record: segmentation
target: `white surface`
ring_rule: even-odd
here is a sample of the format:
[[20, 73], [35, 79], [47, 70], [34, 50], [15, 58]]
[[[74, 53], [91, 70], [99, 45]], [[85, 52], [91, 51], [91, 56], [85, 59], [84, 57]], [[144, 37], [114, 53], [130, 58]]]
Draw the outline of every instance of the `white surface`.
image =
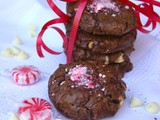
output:
[[[0, 56], [0, 116], [2, 120], [7, 120], [9, 113], [17, 111], [18, 104], [25, 99], [32, 97], [39, 97], [45, 99], [49, 101], [47, 90], [48, 78], [54, 71], [60, 63], [66, 63], [66, 58], [64, 54], [54, 56], [44, 52], [46, 58], [39, 58], [37, 55], [35, 46], [36, 38], [30, 38], [28, 33], [29, 25], [33, 24], [37, 26], [38, 32], [42, 25], [49, 20], [56, 17], [43, 0], [32, 0], [32, 2], [25, 0], [16, 0], [12, 1], [8, 0], [4, 1], [0, 0], [0, 52], [7, 47], [12, 47], [12, 41], [17, 34], [22, 40], [24, 44], [18, 47], [30, 54], [30, 58], [27, 60], [19, 60], [14, 57], [9, 59]], [[105, 120], [154, 120], [154, 118], [160, 119], [160, 113], [154, 115], [146, 112], [144, 107], [148, 102], [154, 101], [160, 104], [160, 55], [160, 41], [152, 36], [139, 33], [137, 40], [135, 44], [136, 51], [132, 53], [131, 59], [135, 68], [131, 72], [127, 73], [123, 79], [127, 85], [127, 89], [126, 94], [127, 98], [124, 104], [113, 118], [109, 118]], [[33, 65], [39, 68], [43, 72], [44, 76], [41, 81], [37, 83], [30, 86], [19, 86], [13, 83], [13, 82], [9, 76], [5, 77], [3, 76], [6, 70], [11, 71], [15, 67], [22, 65]], [[51, 41], [46, 41], [48, 45], [52, 46], [56, 49], [61, 50], [61, 41], [56, 41], [57, 35], [55, 32], [49, 30], [44, 38]], [[132, 95], [138, 97], [144, 101], [144, 105], [142, 107], [134, 108], [129, 108], [130, 100]], [[62, 4], [58, 4], [61, 8], [65, 9], [65, 4], [60, 3]], [[159, 28], [156, 29], [155, 35], [159, 32]]]

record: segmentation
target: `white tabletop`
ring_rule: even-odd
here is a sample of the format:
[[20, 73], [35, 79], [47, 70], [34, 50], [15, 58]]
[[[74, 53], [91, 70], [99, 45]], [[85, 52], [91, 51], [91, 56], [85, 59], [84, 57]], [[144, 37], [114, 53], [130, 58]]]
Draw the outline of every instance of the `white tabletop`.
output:
[[[51, 19], [55, 18], [55, 14], [50, 9], [48, 5], [42, 0], [34, 0], [30, 1], [24, 0], [13, 0], [15, 1], [7, 0], [0, 0], [0, 52], [4, 50], [5, 48], [14, 46], [12, 44], [13, 39], [17, 36], [23, 41], [23, 45], [17, 46], [19, 48], [25, 51], [30, 55], [29, 59], [25, 60], [20, 60], [15, 57], [11, 58], [5, 58], [1, 55], [0, 57], [0, 116], [2, 120], [7, 120], [9, 113], [13, 112], [17, 112], [18, 104], [25, 99], [32, 97], [37, 97], [45, 99], [50, 102], [47, 90], [48, 80], [50, 76], [57, 68], [60, 63], [66, 63], [66, 58], [64, 52], [60, 55], [54, 56], [44, 52], [46, 58], [39, 58], [37, 54], [35, 45], [36, 41], [36, 37], [31, 38], [28, 33], [30, 25], [35, 25], [37, 29], [36, 32], [37, 34], [44, 23]], [[144, 107], [148, 103], [154, 101], [160, 104], [160, 93], [159, 95], [160, 87], [160, 68], [159, 64], [160, 58], [160, 35], [158, 35], [160, 28], [158, 25], [157, 29], [152, 32], [151, 35], [149, 34], [138, 33], [138, 37], [135, 44], [135, 50], [131, 56], [131, 61], [133, 62], [134, 68], [131, 72], [127, 73], [123, 79], [127, 83], [126, 99], [124, 104], [115, 116], [105, 120], [126, 120], [130, 119], [135, 120], [154, 120], [154, 118], [160, 119], [160, 112], [157, 114], [151, 114], [145, 111]], [[32, 65], [36, 67], [40, 70], [43, 75], [42, 79], [38, 82], [30, 86], [19, 86], [12, 82], [10, 73], [13, 68], [22, 65]], [[62, 48], [62, 42], [60, 38], [57, 33], [51, 30], [48, 30], [44, 37], [46, 41], [47, 45], [56, 49], [61, 50]], [[140, 107], [136, 108], [129, 108], [130, 101], [132, 96], [136, 96], [143, 100], [144, 104]], [[57, 119], [65, 120], [54, 108], [54, 114], [59, 117]], [[64, 10], [65, 10], [65, 4], [57, 4]], [[65, 27], [61, 26], [63, 29]]]

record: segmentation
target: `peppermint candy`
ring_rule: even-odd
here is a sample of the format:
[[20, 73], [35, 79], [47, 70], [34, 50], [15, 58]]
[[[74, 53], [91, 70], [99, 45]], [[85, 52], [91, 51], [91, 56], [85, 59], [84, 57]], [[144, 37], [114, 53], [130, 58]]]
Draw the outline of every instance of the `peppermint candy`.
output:
[[39, 71], [36, 67], [32, 66], [28, 66], [24, 65], [25, 66], [20, 66], [13, 69], [11, 74], [12, 74], [13, 81], [18, 84], [21, 85], [28, 85], [32, 84], [36, 82], [40, 79], [40, 75], [41, 76]]
[[53, 120], [53, 113], [52, 108], [50, 104], [50, 103], [43, 99], [39, 98], [30, 98], [32, 99], [25, 100], [21, 103], [19, 109], [18, 108], [18, 113], [20, 120]]

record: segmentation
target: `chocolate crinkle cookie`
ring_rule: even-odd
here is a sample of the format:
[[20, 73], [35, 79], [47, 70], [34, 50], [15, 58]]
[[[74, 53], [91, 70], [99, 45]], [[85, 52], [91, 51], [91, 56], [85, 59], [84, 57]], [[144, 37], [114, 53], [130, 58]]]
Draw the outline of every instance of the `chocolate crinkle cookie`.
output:
[[72, 57], [73, 61], [88, 61], [86, 60], [95, 61], [106, 65], [112, 63], [121, 63], [125, 61], [125, 57], [127, 57], [128, 59], [128, 57], [134, 49], [133, 46], [131, 46], [126, 49], [125, 50], [114, 53], [107, 54], [105, 53], [95, 53], [88, 50], [83, 49], [78, 47], [75, 47], [73, 51], [73, 55]]
[[114, 116], [115, 114], [123, 103], [125, 99], [125, 95], [126, 85], [118, 76], [118, 73], [113, 71], [115, 71], [113, 67], [107, 66], [95, 65], [94, 63], [84, 62], [72, 62], [74, 63], [64, 65], [60, 65], [58, 69], [51, 76], [49, 80], [48, 88], [49, 97], [51, 101], [60, 113], [69, 118], [75, 120], [95, 120], [107, 117]]
[[[84, 10], [79, 26], [79, 28], [89, 33], [92, 33], [98, 35], [121, 35], [127, 33], [135, 28], [137, 23], [136, 16], [133, 9], [132, 8], [117, 0], [88, 0], [88, 2]], [[78, 7], [79, 3], [79, 1], [75, 2], [69, 3], [67, 3], [67, 13], [70, 17], [70, 22], [72, 23], [74, 17]]]
[[[94, 35], [83, 31], [79, 29], [78, 30], [76, 38], [75, 45], [76, 46], [81, 47], [81, 48], [89, 50], [96, 53], [111, 53], [120, 51], [125, 49], [129, 47], [134, 44], [135, 41], [137, 36], [137, 31], [138, 30], [134, 29], [125, 34], [117, 36], [115, 35]], [[71, 30], [71, 24], [69, 23], [65, 25], [67, 31], [66, 32], [66, 33], [69, 39], [69, 35]]]

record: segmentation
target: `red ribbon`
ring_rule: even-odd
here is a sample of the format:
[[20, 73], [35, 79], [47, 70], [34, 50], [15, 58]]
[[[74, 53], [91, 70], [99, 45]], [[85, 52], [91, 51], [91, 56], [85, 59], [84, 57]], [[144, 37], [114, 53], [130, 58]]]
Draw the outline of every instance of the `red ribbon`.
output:
[[[60, 54], [63, 52], [57, 52], [52, 50], [46, 46], [42, 39], [44, 32], [49, 28], [51, 28], [55, 30], [59, 33], [63, 40], [64, 50], [67, 51], [67, 63], [70, 63], [71, 61], [72, 53], [74, 45], [79, 24], [82, 14], [87, 3], [87, 0], [79, 0], [80, 1], [79, 4], [76, 14], [74, 18], [72, 28], [70, 33], [69, 40], [67, 40], [67, 38], [65, 34], [60, 28], [52, 26], [55, 24], [66, 24], [68, 21], [69, 17], [57, 7], [55, 3], [51, 0], [47, 0], [48, 3], [51, 8], [59, 17], [59, 18], [54, 19], [47, 22], [42, 28], [37, 38], [36, 49], [37, 47], [37, 52], [40, 57], [44, 57], [43, 53], [42, 52], [42, 48], [48, 52], [48, 53], [55, 54]], [[118, 0], [120, 1], [133, 8], [134, 8], [137, 18], [137, 20], [138, 24], [137, 29], [144, 33], [148, 33], [152, 31], [152, 30], [156, 28], [157, 22], [160, 22], [160, 17], [154, 10], [153, 6], [157, 6], [160, 7], [160, 2], [153, 0], [136, 0], [142, 3], [137, 5], [134, 3], [128, 0]], [[140, 17], [141, 14], [145, 15], [148, 19], [147, 19], [146, 23], [142, 23]], [[59, 1], [68, 2], [74, 2], [79, 1], [77, 0], [61, 0]], [[151, 30], [147, 30], [146, 28], [150, 26], [151, 24], [152, 28]]]
[[[156, 27], [156, 23], [159, 22], [160, 22], [160, 17], [154, 10], [153, 6], [157, 6], [160, 7], [160, 2], [153, 0], [136, 0], [139, 2], [143, 2], [137, 5], [130, 1], [126, 0], [118, 0], [128, 5], [129, 6], [133, 7], [135, 10], [135, 14], [136, 12], [138, 26], [137, 27], [138, 30], [144, 33], [148, 33], [155, 29]], [[144, 25], [143, 26], [142, 22], [140, 18], [140, 14], [141, 14], [145, 15], [148, 19]], [[146, 28], [150, 26], [151, 24], [152, 28], [151, 30], [147, 30]]]

